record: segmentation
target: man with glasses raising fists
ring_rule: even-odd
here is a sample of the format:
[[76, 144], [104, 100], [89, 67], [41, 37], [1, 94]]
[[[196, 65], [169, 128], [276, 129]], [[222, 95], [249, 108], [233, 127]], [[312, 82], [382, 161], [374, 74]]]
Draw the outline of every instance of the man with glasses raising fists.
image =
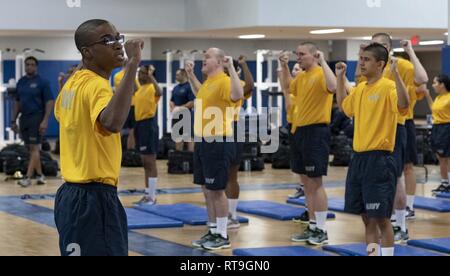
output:
[[124, 77], [114, 95], [108, 80], [113, 69], [123, 65], [125, 61], [125, 54], [123, 48], [124, 36], [120, 35], [112, 24], [104, 20], [94, 19], [81, 24], [75, 34], [75, 43], [82, 56], [83, 67], [67, 81], [58, 97], [55, 107], [55, 115], [60, 124], [61, 156], [61, 169], [63, 178], [66, 182], [58, 191], [55, 202], [55, 220], [60, 239], [60, 250], [62, 255], [81, 256], [106, 256], [128, 255], [127, 217], [117, 195], [117, 187], [121, 163], [121, 142], [120, 132], [127, 118], [130, 109], [134, 83], [144, 44], [142, 40], [134, 40], [125, 42], [125, 50], [129, 59], [126, 63]]

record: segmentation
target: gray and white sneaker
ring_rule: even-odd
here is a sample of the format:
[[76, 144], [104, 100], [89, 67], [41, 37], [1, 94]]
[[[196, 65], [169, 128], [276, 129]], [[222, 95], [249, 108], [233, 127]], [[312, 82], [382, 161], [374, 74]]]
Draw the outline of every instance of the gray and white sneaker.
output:
[[298, 188], [297, 188], [295, 193], [288, 196], [289, 199], [297, 199], [301, 198], [305, 196], [305, 192], [303, 187], [301, 186]]
[[213, 235], [210, 231], [199, 240], [193, 241], [191, 245], [197, 248], [201, 248], [203, 244], [213, 239], [214, 237], [214, 233]]
[[394, 227], [394, 239], [396, 244], [407, 242], [409, 239], [409, 234], [407, 229], [406, 232], [403, 232], [401, 229], [401, 227]]
[[17, 182], [18, 185], [24, 188], [26, 188], [32, 185], [32, 183], [31, 179], [27, 177], [28, 178], [25, 178]]
[[37, 180], [37, 185], [43, 185], [47, 184], [46, 180], [44, 175], [42, 175], [38, 177]]
[[295, 235], [291, 237], [291, 241], [296, 242], [305, 242], [309, 240], [309, 238], [313, 236], [314, 232], [314, 230], [311, 230], [310, 227], [307, 227], [303, 233], [296, 235]]
[[318, 228], [313, 232], [313, 235], [307, 240], [308, 244], [317, 246], [321, 246], [327, 244], [328, 244], [328, 237], [327, 232], [324, 231]]
[[133, 203], [133, 205], [138, 206], [152, 206], [156, 205], [156, 200], [154, 200], [149, 196], [145, 195], [142, 199], [137, 202]]
[[213, 238], [202, 244], [202, 248], [208, 250], [215, 251], [213, 250], [218, 250], [227, 249], [231, 247], [231, 242], [230, 244], [229, 238], [225, 238], [221, 236], [223, 235], [217, 234], [213, 236]]
[[239, 220], [235, 220], [231, 218], [230, 219], [229, 217], [228, 222], [227, 228], [230, 229], [238, 229], [240, 228], [240, 224]]

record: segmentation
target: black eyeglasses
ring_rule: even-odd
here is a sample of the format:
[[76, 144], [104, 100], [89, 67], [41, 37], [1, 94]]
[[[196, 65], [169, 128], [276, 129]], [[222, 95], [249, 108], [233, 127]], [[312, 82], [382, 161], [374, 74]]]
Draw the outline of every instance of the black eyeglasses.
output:
[[100, 40], [85, 46], [85, 47], [89, 47], [97, 44], [101, 44], [106, 46], [110, 46], [116, 44], [114, 43], [118, 43], [123, 44], [125, 41], [125, 36], [123, 35], [119, 35], [115, 37], [111, 36], [106, 36], [104, 37]]

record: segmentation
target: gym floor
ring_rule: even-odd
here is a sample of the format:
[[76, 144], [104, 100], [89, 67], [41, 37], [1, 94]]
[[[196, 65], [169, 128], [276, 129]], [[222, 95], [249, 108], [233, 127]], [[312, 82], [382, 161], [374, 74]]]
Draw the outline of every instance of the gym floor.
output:
[[[27, 256], [42, 255], [59, 256], [58, 237], [53, 220], [53, 202], [52, 197], [63, 182], [60, 178], [48, 179], [48, 184], [44, 186], [33, 186], [26, 189], [21, 188], [13, 181], [4, 181], [5, 175], [1, 175], [0, 186], [0, 255], [20, 255]], [[197, 239], [207, 232], [205, 226], [186, 226], [182, 228], [129, 231], [129, 255], [164, 256], [194, 256], [211, 254], [200, 250], [193, 249], [190, 245], [192, 240]], [[283, 222], [245, 214], [250, 220], [249, 224], [243, 224], [239, 230], [230, 230], [232, 249], [213, 253], [230, 257], [234, 248], [251, 248], [300, 245], [290, 242], [290, 236], [303, 230], [301, 225], [288, 221]], [[285, 203], [288, 195], [294, 192], [298, 177], [288, 170], [273, 170], [268, 163], [264, 172], [240, 173], [239, 178], [241, 185], [241, 200], [264, 200]], [[188, 203], [203, 206], [204, 198], [199, 188], [192, 183], [192, 176], [188, 175], [183, 176], [167, 175], [167, 160], [158, 161], [159, 176], [159, 188], [158, 204]], [[450, 237], [450, 214], [445, 214], [416, 210], [416, 220], [408, 222], [411, 239], [421, 239]], [[328, 222], [330, 245], [364, 242], [364, 228], [359, 217], [336, 212], [336, 219]], [[329, 197], [344, 197], [344, 186], [347, 168], [329, 167], [329, 176], [324, 179]], [[417, 196], [431, 196], [431, 190], [439, 185], [439, 168], [435, 166], [427, 166], [429, 173], [429, 181], [424, 185], [425, 170], [417, 166], [416, 171], [418, 183]], [[119, 190], [143, 189], [143, 168], [122, 168]], [[132, 207], [132, 203], [140, 199], [141, 194], [120, 196], [125, 207]]]

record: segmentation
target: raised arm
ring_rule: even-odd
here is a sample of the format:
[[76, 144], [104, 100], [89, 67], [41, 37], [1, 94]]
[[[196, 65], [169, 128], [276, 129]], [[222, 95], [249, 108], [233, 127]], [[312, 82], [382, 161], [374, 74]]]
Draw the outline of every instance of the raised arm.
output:
[[196, 96], [202, 85], [203, 84], [199, 81], [194, 72], [194, 65], [191, 63], [186, 63], [185, 68], [186, 71], [188, 76], [188, 80], [191, 86], [192, 91], [194, 94]]
[[162, 95], [162, 91], [163, 91], [157, 81], [155, 77], [154, 76], [155, 68], [152, 66], [150, 66], [149, 71], [149, 75], [151, 83], [154, 87], [156, 91], [156, 96], [161, 97]]
[[233, 59], [231, 56], [227, 56], [224, 60], [224, 66], [227, 68], [230, 75], [231, 81], [231, 101], [236, 102], [244, 98], [244, 91], [241, 85], [240, 79], [233, 65]]
[[337, 88], [337, 82], [335, 74], [333, 72], [329, 66], [326, 60], [325, 61], [324, 53], [320, 51], [318, 51], [316, 55], [316, 59], [317, 58], [319, 63], [323, 69], [326, 81], [327, 89], [331, 92], [335, 93]]
[[245, 83], [244, 90], [244, 97], [246, 98], [251, 96], [253, 92], [255, 86], [254, 84], [255, 82], [250, 70], [246, 61], [246, 57], [244, 56], [240, 56], [239, 59], [239, 63], [242, 69], [243, 74]]
[[406, 53], [409, 55], [411, 63], [414, 65], [414, 79], [415, 83], [419, 85], [423, 84], [428, 83], [429, 80], [428, 75], [425, 69], [416, 54], [413, 48], [410, 40], [402, 40], [401, 44]]
[[109, 103], [101, 113], [98, 120], [101, 125], [107, 130], [112, 133], [119, 133], [123, 127], [130, 110], [132, 96], [134, 92], [133, 87], [135, 80], [138, 67], [141, 60], [141, 53], [144, 46], [144, 41], [138, 39], [135, 40], [126, 41], [125, 48], [129, 60], [126, 65], [124, 77]]
[[342, 105], [345, 99], [348, 95], [347, 89], [348, 91], [349, 87], [346, 86], [348, 82], [346, 78], [347, 65], [343, 62], [339, 62], [336, 66], [337, 85], [336, 94], [337, 103], [339, 108], [342, 113], [343, 109]]
[[390, 67], [391, 65], [391, 71], [393, 72], [396, 85], [396, 88], [398, 96], [398, 104], [399, 108], [404, 109], [408, 108], [410, 103], [409, 98], [408, 92], [406, 86], [403, 81], [399, 73], [398, 68], [398, 59], [392, 57]]
[[289, 57], [286, 53], [282, 53], [279, 58], [281, 67], [281, 70], [279, 74], [280, 83], [282, 87], [282, 90], [285, 91], [285, 90], [289, 92], [289, 88], [290, 84], [293, 80], [290, 70], [289, 65]]

